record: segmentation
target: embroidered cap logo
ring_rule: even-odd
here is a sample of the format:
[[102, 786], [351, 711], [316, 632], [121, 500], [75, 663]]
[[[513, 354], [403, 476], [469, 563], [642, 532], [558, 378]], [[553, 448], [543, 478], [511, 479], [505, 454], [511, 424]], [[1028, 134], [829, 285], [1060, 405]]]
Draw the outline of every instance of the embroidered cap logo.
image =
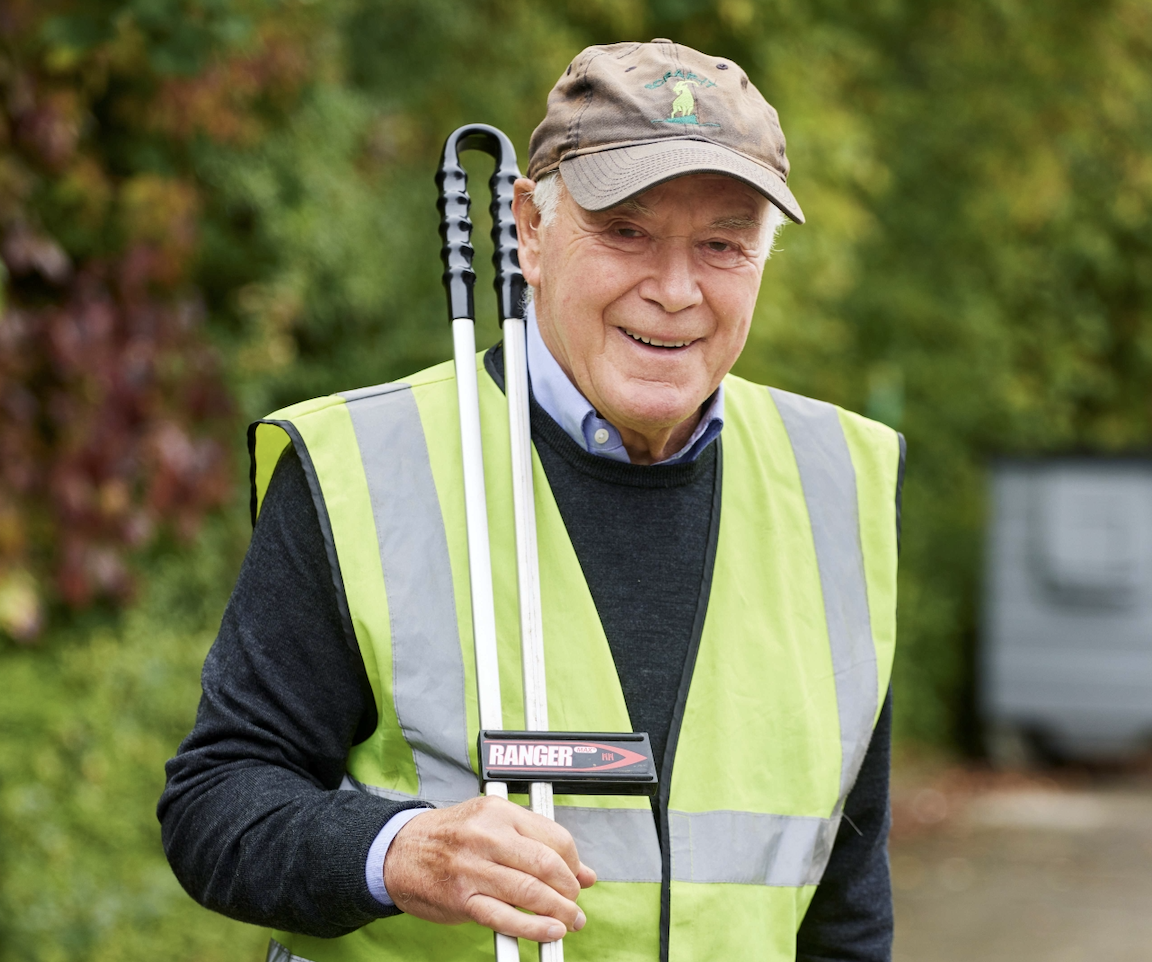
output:
[[652, 119], [652, 123], [656, 124], [660, 123], [714, 127], [720, 127], [719, 123], [706, 123], [699, 120], [696, 111], [695, 97], [692, 90], [693, 86], [706, 88], [716, 86], [715, 82], [678, 68], [676, 71], [669, 71], [661, 78], [645, 85], [646, 89], [655, 89], [671, 82], [676, 95], [667, 118]]

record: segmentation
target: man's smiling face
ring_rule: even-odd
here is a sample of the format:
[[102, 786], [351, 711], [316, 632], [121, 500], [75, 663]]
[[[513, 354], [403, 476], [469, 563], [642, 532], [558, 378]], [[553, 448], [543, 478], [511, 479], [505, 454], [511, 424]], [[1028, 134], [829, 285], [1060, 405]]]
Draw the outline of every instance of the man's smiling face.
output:
[[536, 312], [543, 340], [566, 374], [600, 414], [620, 429], [631, 454], [630, 434], [647, 439], [652, 461], [669, 456], [692, 433], [701, 407], [737, 359], [745, 343], [771, 239], [767, 227], [769, 203], [757, 190], [723, 175], [695, 174], [668, 181], [612, 209], [594, 213], [579, 207], [562, 189], [555, 219], [543, 229], [532, 205], [518, 197], [520, 260], [527, 281], [535, 290]]

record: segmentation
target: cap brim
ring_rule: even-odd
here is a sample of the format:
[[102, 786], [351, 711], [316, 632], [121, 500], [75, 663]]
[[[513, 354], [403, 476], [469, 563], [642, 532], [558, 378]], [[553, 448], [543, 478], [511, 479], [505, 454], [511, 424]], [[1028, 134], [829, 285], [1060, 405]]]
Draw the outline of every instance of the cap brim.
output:
[[560, 162], [559, 167], [568, 192], [580, 207], [594, 211], [605, 210], [659, 184], [678, 177], [698, 173], [715, 173], [729, 176], [744, 182], [764, 195], [796, 223], [804, 223], [803, 212], [785, 183], [778, 173], [728, 148], [706, 141], [686, 139], [664, 139], [643, 144], [618, 147], [570, 156]]

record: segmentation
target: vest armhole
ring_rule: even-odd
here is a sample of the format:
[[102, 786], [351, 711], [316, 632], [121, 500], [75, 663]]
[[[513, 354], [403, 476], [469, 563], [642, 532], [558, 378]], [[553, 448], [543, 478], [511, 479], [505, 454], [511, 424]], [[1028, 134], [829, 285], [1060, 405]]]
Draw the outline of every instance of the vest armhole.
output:
[[258, 515], [259, 502], [257, 480], [257, 459], [256, 455], [257, 443], [257, 431], [261, 424], [274, 424], [278, 422], [261, 420], [250, 423], [247, 430], [247, 443], [249, 458], [250, 506], [250, 520], [254, 529]]
[[[248, 432], [250, 461], [251, 499], [252, 524], [256, 524], [258, 503], [256, 476], [256, 430], [261, 425], [275, 426], [284, 431], [294, 448], [305, 474], [323, 539], [345, 642], [362, 665], [363, 659], [352, 622], [330, 520], [314, 465], [306, 445], [299, 431], [291, 421], [271, 418], [257, 421], [250, 425]], [[354, 736], [354, 745], [363, 739], [359, 729]], [[370, 729], [375, 729], [379, 719], [374, 719]], [[375, 701], [374, 696], [370, 701], [375, 715]]]
[[907, 443], [905, 437], [902, 433], [897, 432], [899, 447], [899, 461], [897, 475], [895, 495], [896, 537], [897, 557], [900, 553], [902, 533], [902, 497], [905, 474]]
[[486, 371], [503, 394], [505, 391], [505, 383], [503, 373], [503, 342], [501, 341], [493, 345], [484, 352], [483, 362]]

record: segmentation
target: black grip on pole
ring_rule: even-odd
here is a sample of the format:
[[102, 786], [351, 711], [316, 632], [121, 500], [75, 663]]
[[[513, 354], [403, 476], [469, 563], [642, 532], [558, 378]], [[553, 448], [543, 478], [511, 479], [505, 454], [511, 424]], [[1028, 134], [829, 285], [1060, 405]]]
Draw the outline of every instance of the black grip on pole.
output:
[[469, 124], [459, 128], [446, 139], [436, 180], [439, 191], [440, 231], [443, 242], [441, 254], [445, 269], [442, 279], [448, 296], [449, 319], [475, 318], [473, 291], [476, 277], [472, 264], [474, 252], [471, 242], [472, 224], [468, 216], [471, 202], [467, 190], [467, 174], [459, 160], [460, 151], [471, 149], [481, 150], [496, 159], [496, 167], [490, 179], [493, 251], [493, 260], [500, 321], [521, 315], [525, 284], [518, 262], [516, 229], [512, 213], [513, 185], [519, 176], [514, 145], [503, 132], [487, 124]]

